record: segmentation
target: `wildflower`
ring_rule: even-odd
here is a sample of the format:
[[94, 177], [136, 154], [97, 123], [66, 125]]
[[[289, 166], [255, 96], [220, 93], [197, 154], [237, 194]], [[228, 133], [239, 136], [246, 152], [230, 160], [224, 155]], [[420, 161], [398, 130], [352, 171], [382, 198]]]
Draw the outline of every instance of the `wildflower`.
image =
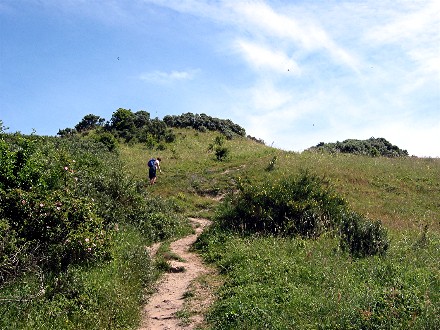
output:
[[40, 207], [43, 207], [45, 205], [42, 203], [40, 203]]
[[22, 205], [26, 204], [26, 202], [27, 201], [23, 200], [21, 201]]
[[89, 241], [89, 238], [86, 238], [85, 241], [87, 243], [89, 243], [90, 239]]
[[64, 168], [65, 171], [68, 171], [69, 169], [66, 165]]

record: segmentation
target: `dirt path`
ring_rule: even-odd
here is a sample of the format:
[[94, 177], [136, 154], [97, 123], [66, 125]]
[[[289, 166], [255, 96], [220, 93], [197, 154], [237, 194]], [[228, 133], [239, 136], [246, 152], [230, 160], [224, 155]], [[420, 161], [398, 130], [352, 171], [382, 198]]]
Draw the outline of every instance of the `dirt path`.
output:
[[[148, 303], [144, 308], [143, 319], [139, 330], [162, 330], [185, 329], [193, 329], [204, 321], [203, 315], [200, 315], [200, 307], [204, 305], [209, 305], [211, 299], [210, 295], [194, 293], [201, 284], [194, 281], [208, 275], [212, 270], [205, 266], [198, 255], [189, 251], [189, 249], [203, 230], [209, 224], [209, 220], [191, 218], [195, 228], [196, 233], [173, 242], [170, 246], [171, 252], [176, 254], [184, 261], [171, 261], [171, 272], [164, 274], [157, 287], [157, 292], [151, 296]], [[198, 300], [196, 304], [198, 307], [194, 306], [190, 307], [190, 311], [186, 311], [187, 316], [184, 322], [176, 316], [176, 312], [183, 314], [182, 310], [185, 303], [185, 296], [190, 296]]]

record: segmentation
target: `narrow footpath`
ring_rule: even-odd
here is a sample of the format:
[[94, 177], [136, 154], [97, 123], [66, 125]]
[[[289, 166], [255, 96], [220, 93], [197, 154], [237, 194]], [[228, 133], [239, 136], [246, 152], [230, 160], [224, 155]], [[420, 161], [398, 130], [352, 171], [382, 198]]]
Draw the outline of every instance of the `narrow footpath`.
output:
[[[163, 275], [158, 284], [155, 292], [150, 298], [143, 311], [143, 319], [139, 330], [169, 330], [182, 329], [189, 330], [201, 325], [204, 321], [203, 313], [212, 301], [212, 294], [200, 287], [196, 280], [204, 277], [208, 277], [213, 270], [204, 265], [200, 257], [195, 253], [188, 251], [197, 238], [210, 223], [209, 220], [204, 219], [190, 218], [195, 229], [195, 234], [187, 236], [171, 243], [170, 248], [171, 252], [176, 254], [180, 257], [182, 261], [171, 261], [171, 271]], [[185, 298], [189, 296], [194, 301], [193, 305], [188, 308]], [[184, 306], [186, 313], [182, 312]], [[185, 316], [182, 321], [182, 313]]]

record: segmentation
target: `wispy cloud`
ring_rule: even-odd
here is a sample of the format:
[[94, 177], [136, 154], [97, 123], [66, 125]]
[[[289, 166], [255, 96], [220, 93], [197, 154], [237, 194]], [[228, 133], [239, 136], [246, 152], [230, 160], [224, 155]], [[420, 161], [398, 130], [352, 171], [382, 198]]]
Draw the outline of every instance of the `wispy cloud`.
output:
[[139, 79], [144, 81], [164, 84], [179, 81], [188, 80], [192, 80], [199, 71], [200, 70], [190, 70], [188, 71], [172, 71], [168, 72], [160, 71], [156, 71], [144, 73], [139, 76]]
[[252, 67], [258, 70], [265, 69], [269, 69], [279, 73], [285, 74], [289, 73], [294, 74], [299, 74], [299, 68], [296, 62], [291, 58], [289, 58], [285, 52], [271, 48], [261, 44], [243, 40], [236, 40], [236, 47], [239, 52]]
[[440, 19], [440, 2], [435, 0], [431, 1], [418, 1], [401, 3], [388, 10], [388, 15], [386, 15], [386, 22], [373, 27], [367, 34], [368, 37], [376, 42], [389, 43], [401, 42], [405, 40], [409, 40], [418, 41], [425, 36], [432, 35], [438, 35], [438, 31]]
[[254, 35], [257, 40], [263, 36], [267, 39], [277, 38], [273, 43], [281, 43], [285, 48], [286, 53], [290, 49], [303, 53], [307, 53], [321, 50], [325, 50], [330, 56], [334, 60], [342, 64], [347, 65], [353, 69], [357, 68], [358, 64], [355, 57], [336, 43], [320, 25], [312, 17], [302, 18], [300, 13], [293, 10], [288, 11], [289, 14], [285, 14], [278, 11], [264, 2], [258, 1], [246, 1], [232, 4], [226, 7], [232, 8], [236, 15], [234, 18], [234, 23], [246, 28], [249, 33]]
[[[183, 13], [202, 17], [221, 24], [232, 30], [231, 35], [235, 35], [236, 39], [241, 39], [244, 34], [252, 38], [252, 42], [255, 46], [259, 44], [261, 49], [270, 45], [279, 53], [283, 52], [285, 57], [293, 58], [290, 54], [294, 53], [298, 56], [318, 51], [326, 51], [331, 60], [356, 70], [359, 65], [358, 59], [346, 49], [337, 44], [313, 16], [302, 17], [303, 12], [296, 12], [285, 6], [277, 10], [266, 2], [257, 0], [251, 1], [200, 1], [190, 0], [184, 1], [144, 0], [144, 2], [162, 6]], [[244, 51], [243, 55], [247, 57], [250, 53]], [[287, 9], [287, 13], [282, 12]]]
[[[387, 45], [392, 45], [399, 48], [411, 61], [418, 74], [432, 76], [433, 74], [439, 76], [440, 72], [440, 2], [436, 0], [429, 1], [407, 2], [395, 6], [389, 11], [385, 21], [378, 22], [373, 28], [366, 33], [366, 41], [380, 47]], [[406, 68], [411, 70], [411, 67]]]

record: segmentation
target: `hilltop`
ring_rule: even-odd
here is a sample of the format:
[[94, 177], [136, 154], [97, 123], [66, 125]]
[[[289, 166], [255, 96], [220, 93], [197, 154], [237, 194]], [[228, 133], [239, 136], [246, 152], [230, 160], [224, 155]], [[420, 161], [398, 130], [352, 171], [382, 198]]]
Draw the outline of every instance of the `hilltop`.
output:
[[408, 156], [408, 152], [399, 148], [383, 138], [376, 138], [372, 137], [366, 140], [348, 139], [341, 142], [337, 141], [336, 143], [326, 143], [322, 142], [315, 146], [308, 149], [310, 151], [320, 152], [337, 153], [335, 152], [344, 153], [349, 153], [359, 155], [363, 155], [375, 157], [379, 156], [390, 157], [403, 157]]
[[[228, 119], [221, 119], [202, 114], [187, 113], [180, 115], [165, 115], [162, 121], [158, 118], [151, 118], [150, 113], [142, 110], [133, 113], [130, 109], [119, 108], [113, 114], [109, 121], [92, 114], [87, 115], [73, 128], [60, 129], [58, 135], [62, 137], [71, 136], [76, 134], [87, 135], [91, 130], [105, 136], [97, 138], [103, 142], [110, 143], [111, 137], [122, 139], [126, 142], [136, 143], [137, 142], [150, 144], [165, 142], [171, 142], [176, 138], [171, 128], [191, 128], [200, 132], [212, 131], [220, 133], [228, 139], [246, 136], [246, 130]], [[307, 151], [335, 153], [345, 153], [370, 156], [399, 157], [408, 156], [408, 152], [392, 144], [384, 138], [372, 138], [365, 140], [347, 139], [342, 142], [330, 143], [320, 143], [307, 149]], [[246, 137], [264, 145], [264, 140], [249, 136]]]

